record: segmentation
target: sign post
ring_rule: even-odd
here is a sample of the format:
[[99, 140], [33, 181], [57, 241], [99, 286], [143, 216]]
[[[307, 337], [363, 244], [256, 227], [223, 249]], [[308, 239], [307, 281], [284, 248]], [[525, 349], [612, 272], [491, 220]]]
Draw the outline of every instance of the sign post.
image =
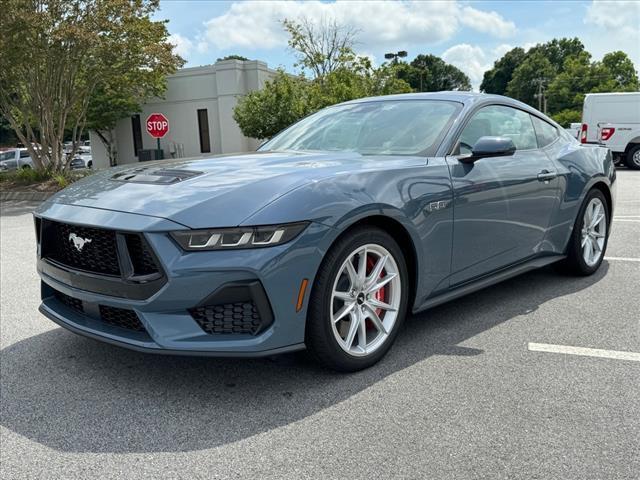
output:
[[160, 144], [160, 139], [164, 137], [169, 131], [169, 123], [167, 118], [161, 113], [153, 113], [149, 115], [146, 121], [146, 129], [148, 134], [153, 137], [157, 139], [157, 158], [162, 160], [163, 156]]

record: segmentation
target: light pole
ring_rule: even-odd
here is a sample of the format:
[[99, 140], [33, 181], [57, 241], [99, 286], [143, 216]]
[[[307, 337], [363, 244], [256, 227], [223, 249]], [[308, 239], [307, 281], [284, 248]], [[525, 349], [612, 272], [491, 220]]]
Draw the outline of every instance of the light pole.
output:
[[407, 51], [399, 51], [395, 53], [386, 53], [384, 57], [388, 60], [392, 60], [392, 64], [397, 64], [398, 60], [398, 58], [403, 58], [407, 57]]

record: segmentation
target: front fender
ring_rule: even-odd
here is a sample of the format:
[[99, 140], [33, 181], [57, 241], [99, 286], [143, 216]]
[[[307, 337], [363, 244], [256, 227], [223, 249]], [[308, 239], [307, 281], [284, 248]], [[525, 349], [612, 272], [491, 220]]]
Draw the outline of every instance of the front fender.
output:
[[411, 239], [415, 251], [417, 279], [416, 301], [420, 302], [432, 292], [448, 287], [448, 277], [450, 273], [453, 213], [452, 206], [452, 191], [448, 168], [443, 158], [430, 158], [427, 165], [385, 170], [342, 174], [321, 181], [311, 182], [284, 195], [244, 221], [245, 225], [273, 224], [309, 220], [331, 227], [333, 231], [329, 240], [332, 245], [336, 238], [353, 225], [370, 217], [380, 216], [392, 219], [404, 229]]

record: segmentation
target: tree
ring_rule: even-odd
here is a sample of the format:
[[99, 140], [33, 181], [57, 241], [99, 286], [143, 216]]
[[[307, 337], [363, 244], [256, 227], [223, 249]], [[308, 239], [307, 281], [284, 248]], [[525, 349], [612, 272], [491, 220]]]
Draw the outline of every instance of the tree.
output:
[[526, 59], [514, 70], [513, 75], [507, 86], [506, 95], [533, 106], [538, 106], [542, 99], [535, 96], [540, 93], [541, 88], [545, 88], [548, 83], [555, 77], [555, 71], [553, 66], [549, 60], [541, 53], [538, 52], [531, 55], [527, 55]]
[[251, 92], [242, 98], [234, 109], [234, 118], [245, 136], [258, 139], [268, 139], [312, 111], [310, 103], [307, 80], [302, 77], [294, 77], [280, 70], [272, 80], [266, 82], [262, 89]]
[[339, 24], [334, 20], [328, 20], [324, 17], [317, 25], [307, 18], [303, 18], [298, 21], [285, 19], [282, 23], [284, 29], [289, 35], [288, 45], [293, 51], [297, 59], [296, 67], [301, 67], [303, 71], [307, 68], [312, 74], [313, 78], [321, 79], [346, 63], [353, 52], [357, 31], [351, 27]]
[[555, 70], [557, 72], [561, 71], [567, 58], [577, 56], [586, 51], [585, 48], [581, 41], [577, 38], [562, 38], [560, 39], [554, 39], [548, 42], [534, 46], [527, 53], [528, 56], [536, 54], [540, 54], [546, 58], [551, 63]]
[[268, 139], [305, 116], [327, 106], [361, 97], [410, 92], [410, 84], [396, 77], [395, 66], [385, 65], [375, 69], [368, 58], [357, 56], [352, 49], [353, 39], [350, 34], [344, 36], [339, 32], [353, 32], [350, 28], [341, 26], [333, 22], [323, 21], [320, 27], [314, 27], [309, 22], [297, 24], [286, 21], [284, 26], [291, 36], [289, 45], [297, 51], [303, 67], [313, 72], [315, 76], [311, 79], [302, 76], [293, 76], [281, 71], [270, 81], [266, 82], [262, 90], [252, 92], [240, 99], [234, 110], [234, 118], [245, 136], [260, 139]]
[[601, 62], [590, 62], [590, 55], [585, 51], [577, 55], [566, 59], [562, 70], [549, 85], [547, 94], [551, 111], [558, 122], [564, 125], [573, 121], [580, 122], [585, 93], [639, 91], [638, 77], [631, 61], [623, 52], [613, 52], [605, 55]]
[[493, 68], [484, 73], [483, 80], [480, 86], [481, 91], [487, 93], [505, 95], [508, 84], [511, 80], [515, 70], [524, 60], [526, 55], [524, 49], [517, 47], [509, 51], [501, 58], [495, 62]]
[[[74, 145], [81, 138], [89, 122], [96, 128], [108, 126], [110, 114], [106, 109], [118, 105], [127, 105], [122, 111], [130, 111], [148, 93], [161, 93], [164, 87], [156, 81], [179, 66], [183, 60], [172, 53], [172, 45], [167, 41], [168, 33], [164, 22], [150, 20], [158, 5], [158, 0], [4, 0], [3, 5], [0, 45], [0, 111], [10, 123], [21, 143], [26, 145], [37, 169], [59, 170], [65, 167], [62, 145], [65, 130], [70, 131]], [[98, 99], [105, 101], [105, 109], [101, 108]], [[143, 82], [134, 86], [126, 83]]]
[[246, 57], [240, 55], [234, 54], [230, 55], [229, 55], [219, 58], [217, 58], [216, 62], [224, 61], [229, 60], [235, 60], [246, 61], [250, 60]]
[[424, 92], [449, 91], [447, 90], [471, 91], [471, 82], [467, 75], [453, 65], [447, 63], [439, 57], [429, 54], [420, 54], [409, 64], [398, 64], [398, 76], [409, 84], [414, 90]]

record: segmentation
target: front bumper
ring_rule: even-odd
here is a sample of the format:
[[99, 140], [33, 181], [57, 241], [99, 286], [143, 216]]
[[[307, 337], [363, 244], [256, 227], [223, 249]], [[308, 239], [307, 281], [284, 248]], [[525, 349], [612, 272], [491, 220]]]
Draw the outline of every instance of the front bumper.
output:
[[[325, 251], [332, 239], [332, 229], [314, 222], [297, 238], [286, 244], [269, 248], [202, 252], [184, 252], [169, 236], [167, 231], [186, 228], [163, 219], [81, 207], [56, 204], [37, 210], [36, 215], [49, 220], [76, 224], [91, 227], [130, 231], [134, 225], [139, 227], [160, 263], [165, 276], [163, 286], [146, 298], [128, 298], [100, 293], [83, 288], [83, 276], [73, 272], [62, 275], [40, 258], [38, 268], [43, 284], [40, 311], [51, 320], [76, 333], [127, 348], [155, 353], [220, 356], [265, 356], [303, 348], [308, 291], [301, 309], [295, 308], [303, 278], [312, 283]], [[208, 333], [189, 311], [204, 303], [217, 291], [228, 284], [249, 284], [257, 282], [262, 287], [274, 319], [268, 327], [255, 333]], [[143, 327], [141, 331], [130, 330], [106, 323], [95, 313], [100, 305], [134, 311]], [[56, 291], [79, 301], [86, 306], [85, 311], [79, 311], [59, 300]]]

